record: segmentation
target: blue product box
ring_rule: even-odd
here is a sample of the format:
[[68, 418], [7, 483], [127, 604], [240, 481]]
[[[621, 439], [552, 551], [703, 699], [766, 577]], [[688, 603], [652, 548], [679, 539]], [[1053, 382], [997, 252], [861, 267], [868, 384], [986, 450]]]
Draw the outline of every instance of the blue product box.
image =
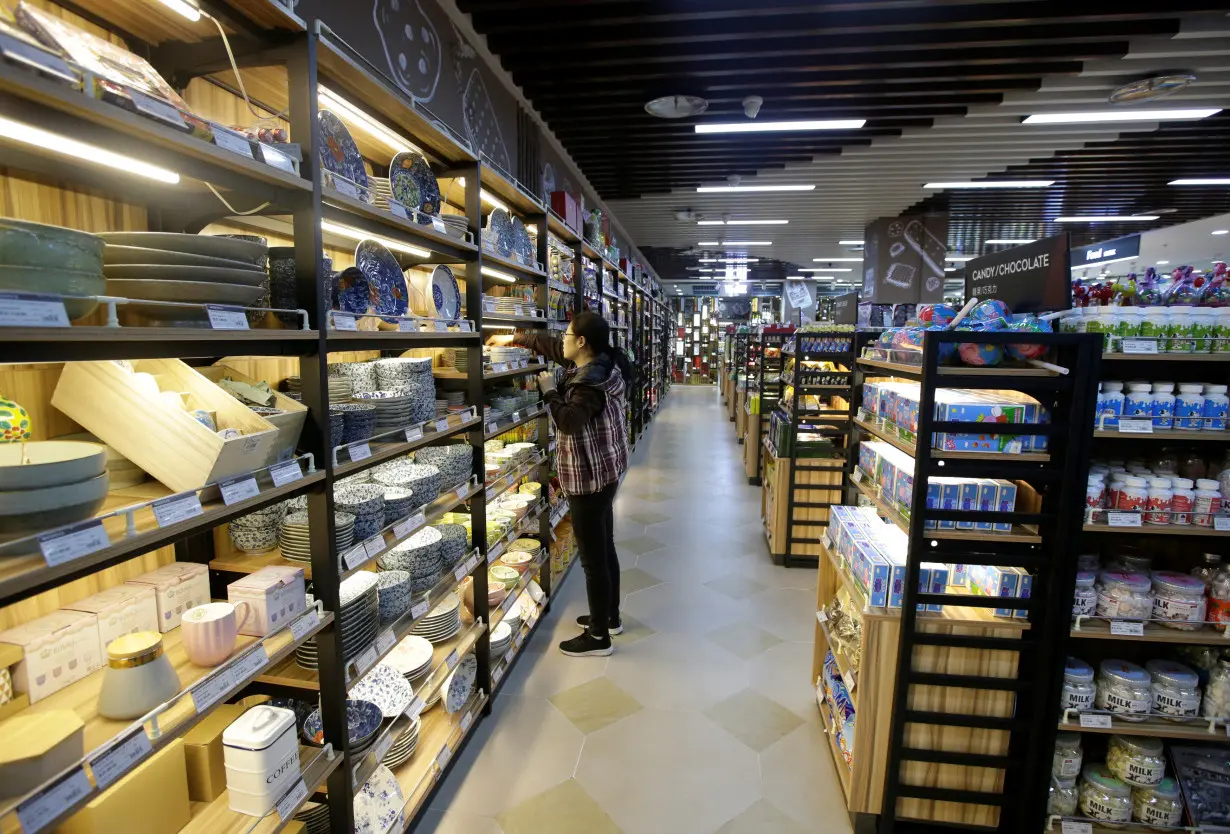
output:
[[887, 386], [881, 386], [878, 391], [877, 411], [881, 422], [891, 422], [892, 418], [892, 402], [893, 392], [891, 388]]
[[[1017, 485], [1005, 480], [997, 480], [998, 492], [997, 509], [1002, 512], [1015, 512], [1015, 503], [1017, 495]], [[994, 531], [1005, 532], [1010, 532], [1012, 527], [1010, 522], [998, 522], [994, 524]]]
[[891, 498], [895, 493], [894, 492], [897, 470], [895, 464], [885, 458], [881, 457], [879, 461], [879, 470], [877, 474], [877, 484], [881, 491], [881, 495]]
[[[1017, 595], [1018, 584], [1020, 577], [1012, 569], [980, 565], [969, 565], [970, 591], [978, 595], [992, 597], [1013, 597]], [[1014, 609], [1006, 608], [997, 608], [992, 610], [996, 616], [1009, 617], [1014, 616]]]
[[[1024, 422], [1024, 405], [1002, 402], [996, 403], [965, 402], [946, 404], [936, 410], [944, 412], [939, 419], [956, 422], [979, 422], [988, 424], [988, 431], [1001, 431], [1000, 425], [1006, 429], [1009, 424]], [[950, 451], [1002, 452], [1007, 444], [1019, 436], [1009, 434], [959, 433], [942, 435], [942, 449]]]
[[[979, 487], [978, 482], [973, 480], [961, 480], [959, 484], [960, 494], [959, 509], [963, 511], [975, 511], [978, 505]], [[957, 521], [955, 527], [960, 530], [975, 530], [975, 523], [971, 521]]]
[[[1018, 591], [1017, 596], [1023, 598], [1029, 598], [1032, 586], [1032, 575], [1020, 568], [1013, 569], [1019, 576]], [[1014, 611], [1014, 618], [1028, 619], [1028, 612], [1024, 609], [1018, 609]]]
[[[942, 499], [942, 486], [937, 479], [933, 478], [927, 482], [927, 488], [926, 509], [931, 510], [940, 508]], [[925, 522], [925, 528], [930, 529], [935, 529], [938, 523], [932, 519]]]
[[897, 505], [907, 511], [911, 510], [914, 487], [914, 477], [912, 472], [908, 472], [902, 469], [898, 469], [896, 475], [893, 494]]
[[[941, 499], [940, 508], [946, 510], [958, 510], [960, 506], [960, 482], [955, 479], [939, 479], [941, 487]], [[957, 522], [953, 520], [942, 520], [938, 522], [938, 529], [956, 529]]]
[[[918, 592], [923, 593], [929, 592], [931, 584], [931, 576], [932, 572], [929, 564], [925, 563], [919, 565], [919, 573]], [[919, 603], [915, 606], [918, 613], [925, 613], [927, 609], [927, 605], [923, 603]]]
[[[996, 511], [999, 488], [995, 480], [983, 479], [979, 481], [979, 489], [978, 510], [983, 511]], [[994, 529], [993, 523], [988, 521], [977, 521], [974, 529], [990, 532]]]
[[898, 426], [912, 435], [917, 432], [920, 403], [917, 394], [902, 394], [900, 398]]
[[[925, 566], [930, 567], [930, 592], [938, 594], [946, 593], [948, 584], [949, 572], [947, 565], [939, 563], [931, 563]], [[933, 613], [942, 613], [944, 605], [932, 603], [927, 605], [926, 611]]]
[[890, 569], [888, 564], [878, 552], [871, 542], [860, 541], [855, 544], [857, 575], [867, 594], [868, 604], [878, 607], [887, 606], [890, 584]]
[[865, 382], [863, 386], [863, 407], [870, 417], [874, 418], [879, 416], [880, 383], [871, 382]]
[[969, 584], [968, 566], [964, 564], [952, 563], [947, 566], [951, 578], [949, 584], [953, 586], [967, 588]]

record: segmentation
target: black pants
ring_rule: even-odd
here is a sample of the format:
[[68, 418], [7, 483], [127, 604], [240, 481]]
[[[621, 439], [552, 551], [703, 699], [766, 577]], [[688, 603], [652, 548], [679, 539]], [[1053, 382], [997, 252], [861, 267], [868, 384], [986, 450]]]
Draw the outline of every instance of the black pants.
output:
[[609, 623], [619, 617], [620, 585], [620, 568], [614, 542], [613, 517], [613, 502], [619, 485], [617, 480], [596, 493], [568, 496], [574, 532], [585, 577], [591, 621], [589, 631], [597, 637], [607, 637]]

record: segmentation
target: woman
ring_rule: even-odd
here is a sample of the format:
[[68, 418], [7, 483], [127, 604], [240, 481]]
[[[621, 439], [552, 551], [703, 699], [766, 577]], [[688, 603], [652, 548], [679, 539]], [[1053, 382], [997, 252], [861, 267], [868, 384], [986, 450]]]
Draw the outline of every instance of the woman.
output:
[[590, 615], [577, 618], [584, 631], [580, 636], [560, 643], [560, 651], [569, 656], [604, 656], [612, 654], [611, 635], [623, 632], [619, 612], [620, 569], [613, 539], [613, 503], [618, 485], [628, 465], [627, 410], [626, 392], [634, 379], [629, 359], [610, 343], [610, 327], [600, 315], [588, 312], [576, 316], [560, 340], [545, 334], [525, 333], [491, 337], [489, 345], [520, 345], [565, 367], [559, 386], [552, 372], [539, 373], [538, 383], [556, 427], [558, 446], [556, 468], [561, 486], [568, 500], [586, 582]]

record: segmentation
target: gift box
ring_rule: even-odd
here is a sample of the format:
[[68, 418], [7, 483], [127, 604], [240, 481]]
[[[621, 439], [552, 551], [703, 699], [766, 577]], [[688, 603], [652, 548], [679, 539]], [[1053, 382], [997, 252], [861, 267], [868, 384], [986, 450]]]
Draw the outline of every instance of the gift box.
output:
[[185, 562], [175, 562], [130, 580], [124, 584], [151, 587], [155, 593], [158, 610], [158, 631], [165, 633], [179, 626], [182, 614], [190, 608], [210, 602], [208, 571], [203, 564]]
[[227, 585], [228, 601], [234, 604], [245, 602], [251, 607], [251, 612], [246, 621], [240, 629], [240, 633], [253, 636], [266, 636], [287, 626], [291, 620], [306, 610], [305, 586], [303, 569], [286, 566], [268, 566]]
[[28, 694], [31, 705], [85, 677], [102, 666], [103, 660], [98, 633], [97, 617], [90, 613], [71, 611], [58, 611], [0, 633], [0, 642], [21, 647], [22, 658], [13, 669], [13, 684], [16, 692]]
[[159, 631], [158, 603], [153, 587], [124, 584], [114, 587], [64, 606], [68, 610], [91, 613], [97, 616], [100, 648], [100, 657], [106, 657], [106, 646], [119, 637], [142, 631]]
[[[1016, 597], [1019, 585], [1020, 575], [1010, 568], [980, 565], [968, 565], [970, 591], [977, 595], [992, 597]], [[1011, 617], [1015, 614], [1013, 608], [997, 608], [992, 611], [996, 616]]]

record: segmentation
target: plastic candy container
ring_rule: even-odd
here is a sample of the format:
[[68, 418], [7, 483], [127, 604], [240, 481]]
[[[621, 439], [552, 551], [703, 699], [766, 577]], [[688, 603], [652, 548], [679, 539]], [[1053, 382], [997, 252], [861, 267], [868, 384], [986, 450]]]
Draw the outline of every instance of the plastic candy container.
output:
[[1152, 575], [1152, 588], [1154, 595], [1152, 618], [1161, 621], [1162, 625], [1179, 630], [1197, 630], [1206, 619], [1205, 583], [1197, 577], [1170, 571], [1155, 571]]
[[1177, 827], [1181, 825], [1183, 808], [1178, 785], [1174, 779], [1166, 777], [1156, 786], [1145, 788], [1137, 788], [1133, 790], [1133, 816], [1136, 821], [1152, 827]]
[[1181, 664], [1167, 660], [1155, 659], [1146, 662], [1146, 668], [1152, 679], [1151, 688], [1153, 692], [1153, 711], [1164, 716], [1187, 717], [1198, 716], [1201, 699], [1198, 676], [1193, 670]]
[[1068, 657], [1065, 666], [1061, 697], [1061, 709], [1065, 710], [1069, 709], [1084, 710], [1090, 709], [1094, 703], [1096, 692], [1094, 681], [1094, 671], [1089, 664], [1077, 658]]
[[1107, 756], [1107, 767], [1117, 778], [1135, 787], [1151, 787], [1160, 783], [1165, 775], [1165, 762], [1162, 740], [1151, 737], [1132, 737], [1113, 734], [1109, 742]]
[[976, 324], [985, 324], [992, 325], [989, 329], [1001, 329], [1010, 321], [1012, 316], [1011, 311], [1004, 302], [994, 299], [989, 299], [978, 304], [972, 309], [968, 316], [969, 321]]
[[[1012, 332], [1031, 333], [1048, 333], [1053, 332], [1050, 322], [1031, 317], [1012, 322], [1007, 329]], [[1007, 348], [1008, 355], [1014, 359], [1021, 360], [1042, 358], [1046, 351], [1046, 346], [1039, 344], [1009, 344]]]
[[[957, 352], [958, 343], [952, 342], [945, 342], [938, 345], [939, 353], [939, 359], [941, 363], [949, 362]], [[932, 326], [927, 328], [927, 332], [943, 332], [947, 330], [947, 326]]]
[[896, 350], [907, 350], [916, 352], [921, 351], [923, 340], [923, 330], [916, 328], [902, 328], [894, 334], [892, 342], [892, 348]]
[[1125, 721], [1144, 721], [1151, 711], [1153, 699], [1150, 676], [1142, 667], [1124, 660], [1108, 659], [1100, 663], [1096, 686], [1095, 706], [1099, 709], [1109, 711]]
[[1080, 791], [1080, 809], [1085, 817], [1101, 821], [1109, 827], [1120, 827], [1114, 824], [1130, 821], [1132, 806], [1131, 788], [1126, 784], [1115, 777], [1111, 771], [1104, 765], [1089, 764], [1084, 767]]

